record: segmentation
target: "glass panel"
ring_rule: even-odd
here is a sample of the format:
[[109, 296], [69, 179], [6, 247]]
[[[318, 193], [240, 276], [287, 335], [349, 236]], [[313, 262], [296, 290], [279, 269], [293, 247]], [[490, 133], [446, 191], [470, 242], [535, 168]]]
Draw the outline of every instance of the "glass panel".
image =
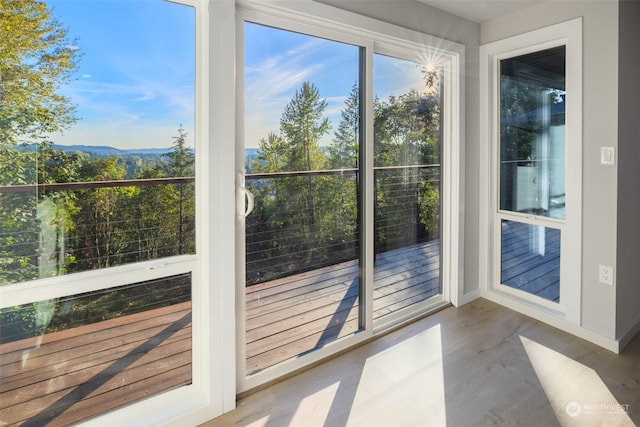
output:
[[440, 254], [441, 110], [442, 69], [428, 68], [421, 64], [382, 55], [374, 55], [375, 129], [374, 140], [375, 218], [374, 321], [423, 301], [441, 293], [440, 272]]
[[560, 302], [560, 230], [548, 227], [526, 224], [513, 221], [503, 220], [501, 228], [501, 284], [530, 293], [554, 302]]
[[145, 2], [126, 0], [93, 2], [49, 0], [40, 10], [37, 1], [29, 9], [20, 3], [4, 12], [2, 19], [10, 15], [17, 30], [11, 37], [35, 38], [30, 52], [7, 48], [22, 43], [5, 37], [0, 41], [0, 50], [11, 53], [11, 60], [3, 61], [0, 92], [13, 94], [0, 100], [0, 256], [0, 285], [195, 252], [194, 152], [193, 147], [195, 67], [195, 13], [193, 8], [163, 1]]
[[191, 273], [154, 280], [51, 300], [41, 301], [0, 310], [0, 418], [5, 425], [69, 425], [150, 396], [191, 383]]
[[501, 117], [500, 132], [500, 209], [517, 212], [524, 212], [561, 219], [565, 217], [565, 45], [504, 60], [500, 64]]
[[328, 342], [351, 334], [359, 329], [359, 196], [358, 143], [360, 132], [359, 89], [360, 49], [354, 46], [250, 23], [245, 23], [245, 128], [246, 186], [255, 196], [255, 208], [245, 221], [246, 253], [246, 368], [249, 374], [321, 347]]

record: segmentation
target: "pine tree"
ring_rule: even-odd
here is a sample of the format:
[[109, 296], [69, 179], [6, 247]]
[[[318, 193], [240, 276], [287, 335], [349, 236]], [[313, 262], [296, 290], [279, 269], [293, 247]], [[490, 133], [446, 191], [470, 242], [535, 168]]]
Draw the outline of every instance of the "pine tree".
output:
[[[289, 170], [304, 171], [318, 170], [324, 167], [326, 162], [326, 157], [319, 148], [319, 142], [323, 135], [329, 131], [330, 125], [328, 118], [323, 117], [327, 104], [326, 100], [321, 100], [316, 85], [305, 81], [301, 88], [297, 90], [289, 103], [285, 108], [280, 121], [281, 133], [290, 146]], [[309, 232], [309, 239], [313, 248], [316, 237], [315, 222], [314, 191], [312, 176], [306, 175], [306, 185], [300, 187], [300, 193], [306, 194], [306, 204]]]
[[357, 166], [359, 149], [359, 131], [360, 121], [359, 98], [359, 87], [355, 82], [349, 96], [345, 101], [345, 106], [341, 113], [341, 120], [336, 131], [334, 133], [334, 138], [330, 150], [330, 162], [332, 168], [353, 168]]

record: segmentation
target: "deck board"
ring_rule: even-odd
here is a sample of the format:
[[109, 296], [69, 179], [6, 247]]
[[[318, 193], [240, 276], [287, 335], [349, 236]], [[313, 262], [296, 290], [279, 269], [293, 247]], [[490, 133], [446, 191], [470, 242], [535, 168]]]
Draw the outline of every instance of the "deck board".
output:
[[[359, 263], [354, 260], [290, 276], [246, 288], [246, 367], [248, 373], [254, 373], [320, 347], [330, 340], [346, 336], [358, 330], [359, 289], [358, 285]], [[440, 253], [439, 240], [426, 243], [413, 245], [376, 255], [374, 267], [374, 319], [378, 320], [440, 294]], [[557, 231], [547, 232], [547, 246], [551, 248], [544, 257], [532, 254], [525, 243], [528, 233], [524, 228], [511, 226], [503, 234], [503, 277], [510, 279], [513, 287], [555, 301], [559, 299], [559, 235]]]
[[503, 222], [502, 235], [501, 282], [508, 286], [546, 299], [555, 302], [559, 302], [560, 294], [559, 290], [560, 270], [560, 229], [544, 228], [544, 250], [542, 254], [532, 251], [529, 245], [530, 234], [526, 224], [509, 221]]
[[52, 333], [36, 338], [31, 338], [0, 345], [0, 425], [51, 426], [66, 425], [83, 420], [142, 398], [191, 383], [191, 303], [183, 303]]
[[[332, 340], [352, 334], [358, 330], [359, 308], [359, 287], [358, 283], [359, 265], [358, 261], [348, 261], [320, 269], [290, 276], [247, 288], [246, 293], [246, 365], [248, 373], [255, 373], [268, 367], [313, 350]], [[374, 269], [374, 318], [377, 319], [439, 294], [439, 241], [415, 245], [380, 254], [376, 257]]]

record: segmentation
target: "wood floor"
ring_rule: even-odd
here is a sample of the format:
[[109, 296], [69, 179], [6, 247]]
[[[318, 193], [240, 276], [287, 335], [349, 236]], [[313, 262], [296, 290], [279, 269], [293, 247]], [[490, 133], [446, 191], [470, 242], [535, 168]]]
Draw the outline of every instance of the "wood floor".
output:
[[0, 345], [0, 426], [63, 426], [86, 419], [118, 407], [191, 382], [191, 303], [187, 302], [49, 334], [39, 338], [32, 338]]
[[[263, 369], [322, 346], [328, 342], [351, 334], [358, 330], [359, 303], [358, 261], [350, 261], [249, 287], [246, 291], [246, 367], [248, 373], [255, 373]], [[440, 290], [439, 275], [439, 240], [389, 251], [378, 255], [374, 267], [374, 295], [373, 299], [374, 321], [439, 294]]]
[[619, 356], [595, 345], [483, 299], [479, 299], [460, 308], [448, 308], [279, 383], [238, 400], [237, 409], [203, 425], [207, 427], [250, 426], [254, 427], [317, 426], [391, 427], [548, 426], [640, 426], [640, 335], [635, 338]]

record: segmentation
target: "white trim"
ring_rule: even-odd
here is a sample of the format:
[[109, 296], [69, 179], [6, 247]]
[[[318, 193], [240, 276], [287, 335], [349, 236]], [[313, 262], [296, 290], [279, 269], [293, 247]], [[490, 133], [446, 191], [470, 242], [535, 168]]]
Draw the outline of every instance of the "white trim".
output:
[[[545, 313], [544, 317], [551, 316], [560, 317], [573, 324], [579, 325], [581, 316], [581, 259], [582, 213], [582, 18], [572, 20], [484, 45], [480, 48], [480, 193], [489, 197], [480, 198], [479, 227], [479, 281], [483, 296], [491, 296], [502, 301], [511, 301], [518, 307], [527, 307], [528, 311], [535, 307]], [[567, 105], [566, 110], [566, 184], [567, 192], [566, 221], [546, 220], [524, 216], [518, 217], [519, 221], [561, 229], [561, 275], [560, 304], [553, 305], [534, 296], [517, 295], [505, 286], [500, 286], [494, 278], [499, 276], [495, 260], [499, 255], [499, 230], [495, 224], [498, 218], [507, 214], [498, 211], [497, 199], [498, 183], [496, 166], [498, 130], [497, 120], [499, 116], [497, 96], [498, 80], [498, 60], [566, 44]]]
[[640, 332], [640, 313], [633, 322], [631, 322], [629, 327], [627, 328], [625, 332], [621, 334], [619, 340], [620, 350], [624, 349], [629, 342]]
[[459, 304], [457, 307], [467, 304], [481, 297], [481, 289], [474, 289], [473, 291], [463, 294], [459, 300]]
[[[464, 75], [462, 71], [465, 48], [459, 44], [348, 12], [308, 0], [286, 3], [259, 1], [239, 0], [237, 26], [237, 69], [242, 70], [242, 23], [246, 20], [364, 47], [366, 68], [362, 89], [366, 95], [371, 94], [373, 81], [371, 74], [373, 53], [380, 53], [425, 62], [425, 58], [437, 58], [446, 69], [445, 84], [446, 109], [444, 118], [442, 175], [444, 183], [442, 202], [444, 220], [441, 240], [443, 257], [443, 296], [415, 306], [418, 311], [408, 310], [403, 313], [404, 322], [428, 309], [445, 304], [451, 299], [457, 305], [463, 293], [463, 266], [460, 248], [463, 241], [461, 226], [463, 219], [461, 209], [464, 196], [461, 186], [463, 175], [461, 156], [464, 149]], [[351, 347], [372, 337], [374, 333], [372, 301], [373, 289], [369, 285], [365, 295], [364, 329], [347, 338], [331, 343], [300, 358], [287, 361], [245, 378], [244, 352], [244, 293], [241, 285], [237, 285], [238, 391], [247, 390], [320, 360], [334, 353]], [[364, 155], [363, 178], [369, 190], [363, 196], [365, 206], [373, 206], [373, 138], [373, 100], [368, 95], [364, 106], [366, 120], [362, 150]], [[373, 254], [373, 211], [365, 208], [364, 224], [366, 232], [362, 243], [367, 254]], [[237, 235], [237, 278], [244, 277], [244, 252], [241, 248], [244, 236]], [[398, 325], [400, 319], [385, 319], [384, 323], [376, 324], [375, 332]], [[364, 281], [373, 282], [373, 263], [365, 261]], [[242, 124], [236, 123], [238, 141], [242, 141]], [[244, 170], [244, 162], [236, 157], [236, 170]], [[237, 104], [238, 117], [242, 117], [241, 107]], [[237, 90], [238, 99], [242, 99], [242, 89]], [[243, 156], [242, 150], [237, 150], [237, 157]]]
[[235, 0], [202, 0], [208, 3], [210, 11], [209, 21], [207, 81], [209, 85], [207, 93], [209, 136], [205, 141], [210, 149], [207, 164], [203, 166], [209, 170], [209, 179], [203, 187], [208, 190], [210, 195], [208, 216], [204, 217], [210, 228], [208, 244], [209, 267], [212, 271], [209, 277], [211, 316], [204, 330], [211, 328], [212, 339], [206, 351], [212, 371], [210, 388], [212, 411], [218, 415], [235, 408], [236, 396], [235, 366], [236, 362], [235, 345], [236, 336], [235, 281], [235, 234], [233, 226], [235, 219], [235, 170], [234, 166], [235, 148], [235, 128], [231, 125], [235, 120], [235, 80], [236, 76], [235, 59]]
[[481, 290], [481, 297], [501, 305], [507, 308], [540, 321], [563, 331], [571, 334], [604, 348], [615, 353], [619, 353], [621, 348], [619, 341], [603, 336], [598, 333], [580, 326], [568, 320], [541, 310], [538, 308], [506, 296], [502, 294], [485, 290]]
[[182, 255], [96, 270], [87, 271], [8, 285], [0, 287], [0, 308], [10, 307], [23, 304], [101, 290], [128, 284], [161, 278], [188, 272], [195, 270], [197, 263], [197, 255]]
[[[186, 255], [39, 280], [23, 284], [2, 287], [2, 304], [6, 306], [26, 302], [25, 296], [37, 292], [39, 300], [95, 290], [192, 271], [192, 384], [135, 402], [81, 423], [80, 425], [103, 426], [124, 425], [149, 426], [172, 426], [197, 425], [234, 408], [236, 391], [233, 370], [235, 364], [233, 290], [228, 284], [234, 282], [233, 232], [227, 225], [233, 222], [234, 212], [226, 201], [233, 199], [232, 163], [227, 161], [233, 154], [234, 129], [226, 125], [236, 118], [229, 108], [235, 101], [234, 93], [224, 84], [234, 77], [233, 36], [229, 37], [229, 27], [233, 28], [233, 20], [229, 23], [228, 17], [236, 12], [234, 0], [181, 0], [175, 2], [195, 8], [196, 24], [196, 179], [196, 192], [197, 255]], [[228, 242], [227, 246], [217, 245], [221, 241]]]

